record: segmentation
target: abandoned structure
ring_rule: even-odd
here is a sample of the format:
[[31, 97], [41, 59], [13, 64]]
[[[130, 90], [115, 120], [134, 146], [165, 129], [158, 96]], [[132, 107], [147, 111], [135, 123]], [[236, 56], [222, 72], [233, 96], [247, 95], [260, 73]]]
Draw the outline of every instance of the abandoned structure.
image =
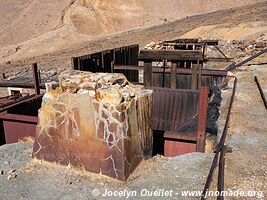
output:
[[158, 44], [150, 44], [143, 50], [139, 51], [139, 46], [135, 45], [117, 48], [96, 53], [72, 58], [73, 71], [61, 74], [57, 82], [46, 83], [46, 94], [40, 94], [40, 83], [38, 79], [37, 66], [33, 64], [33, 84], [35, 88], [35, 95], [18, 96], [14, 101], [2, 104], [0, 111], [0, 128], [2, 139], [1, 144], [15, 142], [23, 136], [31, 135], [35, 137], [33, 156], [37, 158], [66, 165], [70, 164], [77, 167], [83, 167], [87, 170], [121, 180], [126, 180], [141, 161], [145, 155], [160, 154], [167, 156], [175, 156], [196, 151], [205, 152], [207, 111], [208, 104], [209, 88], [220, 83], [228, 75], [226, 70], [218, 70], [204, 69], [203, 64], [212, 60], [221, 62], [230, 61], [220, 50], [224, 58], [212, 58], [207, 56], [207, 45], [218, 46], [218, 40], [179, 39], [174, 41], [168, 41]]

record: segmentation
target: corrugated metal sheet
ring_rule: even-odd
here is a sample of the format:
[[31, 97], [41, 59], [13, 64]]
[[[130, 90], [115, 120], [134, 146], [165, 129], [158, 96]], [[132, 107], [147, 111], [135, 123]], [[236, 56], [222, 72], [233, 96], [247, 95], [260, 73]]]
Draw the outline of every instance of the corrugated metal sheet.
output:
[[198, 95], [199, 97], [198, 91], [188, 90], [176, 90], [168, 88], [149, 88], [154, 91], [153, 94], [153, 112], [152, 116], [153, 120], [153, 130], [172, 131], [176, 130], [188, 120], [192, 118], [197, 115], [198, 109]]

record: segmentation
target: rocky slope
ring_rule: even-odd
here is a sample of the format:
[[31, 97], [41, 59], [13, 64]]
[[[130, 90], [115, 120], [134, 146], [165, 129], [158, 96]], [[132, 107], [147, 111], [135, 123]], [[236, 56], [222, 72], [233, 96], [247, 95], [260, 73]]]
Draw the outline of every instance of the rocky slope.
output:
[[0, 10], [0, 64], [4, 64], [9, 61], [43, 55], [75, 46], [96, 38], [134, 29], [154, 26], [167, 23], [190, 16], [241, 6], [248, 5], [258, 2], [264, 2], [264, 0], [235, 0], [231, 1], [215, 0], [209, 0], [204, 3], [200, 0], [189, 0], [185, 2], [180, 0], [149, 0], [145, 1], [139, 0], [116, 0], [112, 1], [102, 0], [62, 0], [54, 1], [50, 0], [44, 1], [38, 0], [8, 1], [0, 0], [1, 7]]

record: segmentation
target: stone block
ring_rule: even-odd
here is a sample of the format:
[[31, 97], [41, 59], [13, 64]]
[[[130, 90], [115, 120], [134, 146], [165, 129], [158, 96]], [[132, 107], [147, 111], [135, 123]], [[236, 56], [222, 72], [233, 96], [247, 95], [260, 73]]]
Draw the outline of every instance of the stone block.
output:
[[152, 149], [152, 121], [151, 117], [152, 97], [152, 91], [143, 89], [142, 86], [134, 85], [128, 82], [124, 75], [119, 74], [96, 73], [73, 71], [63, 73], [59, 77], [59, 84], [46, 84], [46, 92], [43, 98], [41, 109], [39, 111], [39, 119], [33, 151], [33, 157], [40, 159], [65, 165], [70, 165], [120, 180], [125, 181], [141, 162], [145, 155], [151, 155]]

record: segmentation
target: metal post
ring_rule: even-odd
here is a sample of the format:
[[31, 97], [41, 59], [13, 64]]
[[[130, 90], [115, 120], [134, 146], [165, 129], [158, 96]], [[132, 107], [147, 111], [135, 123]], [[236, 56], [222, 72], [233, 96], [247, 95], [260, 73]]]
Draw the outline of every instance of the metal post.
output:
[[254, 79], [256, 83], [258, 88], [263, 102], [266, 109], [267, 109], [267, 102], [263, 91], [258, 79], [256, 75], [255, 78], [256, 79]]
[[33, 78], [34, 84], [35, 94], [36, 96], [40, 94], [40, 90], [39, 81], [38, 74], [37, 63], [33, 63], [35, 64], [32, 64], [32, 68]]
[[197, 152], [203, 152], [205, 151], [205, 147], [206, 129], [207, 112], [208, 102], [208, 87], [206, 86], [204, 86], [200, 88], [199, 93], [198, 117], [198, 121], [197, 138]]

